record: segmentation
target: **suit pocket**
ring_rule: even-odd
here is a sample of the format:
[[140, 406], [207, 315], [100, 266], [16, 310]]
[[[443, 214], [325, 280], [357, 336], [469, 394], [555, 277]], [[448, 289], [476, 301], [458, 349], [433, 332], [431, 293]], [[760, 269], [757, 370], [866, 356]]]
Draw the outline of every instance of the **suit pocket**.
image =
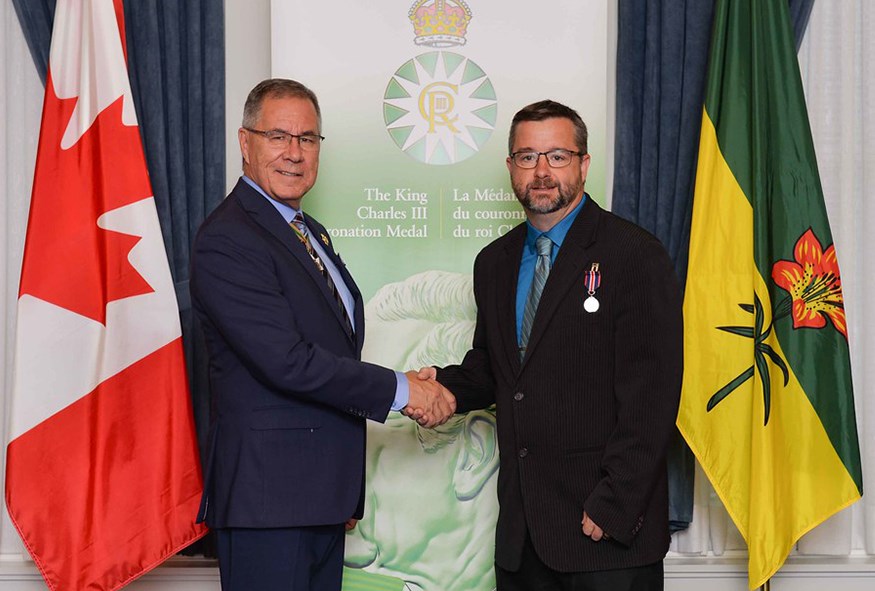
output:
[[567, 449], [563, 454], [567, 457], [583, 456], [596, 457], [600, 459], [604, 451], [604, 446], [602, 445], [601, 445]]
[[601, 306], [596, 312], [587, 312], [583, 307], [583, 303], [578, 303], [572, 309], [568, 309], [556, 315], [563, 325], [567, 325], [567, 323], [574, 323], [589, 326], [609, 325], [611, 320], [605, 306]]
[[249, 424], [251, 429], [256, 431], [269, 430], [307, 429], [312, 431], [321, 427], [321, 422], [309, 413], [298, 408], [275, 407], [252, 410]]

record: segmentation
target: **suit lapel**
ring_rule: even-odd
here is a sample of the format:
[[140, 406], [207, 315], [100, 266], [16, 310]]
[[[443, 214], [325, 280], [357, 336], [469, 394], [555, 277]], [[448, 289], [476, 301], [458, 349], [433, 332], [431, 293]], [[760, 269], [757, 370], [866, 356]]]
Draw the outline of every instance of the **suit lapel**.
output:
[[[323, 250], [339, 272], [344, 283], [354, 300], [354, 316], [353, 321], [356, 328], [354, 335], [357, 351], [360, 352], [363, 346], [364, 336], [364, 308], [361, 294], [353, 278], [347, 269], [345, 264], [333, 248], [333, 244], [324, 226], [312, 217], [305, 213], [305, 219], [308, 227], [311, 231], [311, 240], [319, 240]], [[343, 327], [344, 323], [339, 308], [335, 305], [335, 311], [338, 320]], [[330, 300], [335, 301], [326, 287], [325, 292]], [[323, 277], [322, 282], [326, 283]]]
[[582, 282], [585, 269], [588, 263], [586, 249], [595, 239], [596, 231], [602, 210], [588, 195], [586, 202], [566, 235], [550, 273], [539, 303], [532, 327], [523, 364], [530, 358], [532, 352], [536, 347], [560, 304], [577, 281]]
[[[278, 211], [258, 192], [241, 179], [238, 183], [233, 192], [241, 206], [257, 224], [277, 239], [300, 264], [315, 286], [329, 302], [339, 324], [343, 327], [344, 323], [339, 309], [328, 287], [326, 282], [293, 230]], [[333, 261], [341, 273], [348, 287], [355, 285], [332, 250], [330, 243], [323, 250], [328, 251]], [[316, 226], [316, 232], [311, 232], [311, 240], [320, 240], [322, 235], [327, 235], [323, 227], [306, 215], [308, 223]], [[362, 326], [358, 316], [360, 295], [357, 288], [351, 290], [356, 300], [356, 326]], [[359, 335], [357, 330], [356, 337], [360, 339]]]

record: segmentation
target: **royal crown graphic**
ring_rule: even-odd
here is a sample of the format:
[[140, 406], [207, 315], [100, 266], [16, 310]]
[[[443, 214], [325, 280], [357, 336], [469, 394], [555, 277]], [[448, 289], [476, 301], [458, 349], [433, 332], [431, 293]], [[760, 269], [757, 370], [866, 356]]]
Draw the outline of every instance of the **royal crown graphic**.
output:
[[464, 45], [466, 41], [467, 26], [471, 19], [472, 14], [467, 4], [462, 0], [418, 0], [411, 8], [408, 15], [410, 20], [414, 27], [415, 37], [414, 42], [418, 45], [423, 45], [431, 47], [447, 47]]
[[403, 63], [396, 71], [384, 92], [383, 113], [386, 129], [398, 148], [417, 161], [431, 165], [448, 165], [463, 161], [477, 153], [489, 139], [495, 127], [498, 110], [495, 89], [483, 69], [466, 56], [443, 49], [452, 46], [460, 46], [466, 43], [467, 27], [473, 14], [464, 0], [417, 0], [407, 12], [416, 34], [415, 45], [443, 48], [421, 54]]

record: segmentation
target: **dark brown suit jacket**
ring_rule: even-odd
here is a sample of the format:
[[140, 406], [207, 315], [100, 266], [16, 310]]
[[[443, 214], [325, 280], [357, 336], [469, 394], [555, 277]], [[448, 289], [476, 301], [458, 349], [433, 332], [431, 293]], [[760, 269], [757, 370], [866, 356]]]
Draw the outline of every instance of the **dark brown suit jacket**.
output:
[[[498, 492], [500, 508], [496, 534], [496, 563], [503, 568], [516, 571], [527, 530], [541, 560], [555, 571], [578, 572], [639, 566], [663, 559], [669, 545], [665, 449], [674, 430], [682, 376], [682, 297], [672, 264], [659, 241], [639, 227], [601, 209], [588, 197], [559, 250], [540, 301], [524, 360], [520, 360], [516, 338], [515, 300], [526, 227], [524, 223], [481, 250], [474, 265], [474, 288], [478, 314], [472, 347], [461, 364], [438, 370], [438, 379], [457, 395], [460, 412], [496, 404], [500, 461]], [[584, 273], [597, 261], [602, 280], [596, 296], [601, 306], [597, 312], [585, 312]], [[581, 521], [584, 510], [611, 538], [597, 543], [582, 534]]]

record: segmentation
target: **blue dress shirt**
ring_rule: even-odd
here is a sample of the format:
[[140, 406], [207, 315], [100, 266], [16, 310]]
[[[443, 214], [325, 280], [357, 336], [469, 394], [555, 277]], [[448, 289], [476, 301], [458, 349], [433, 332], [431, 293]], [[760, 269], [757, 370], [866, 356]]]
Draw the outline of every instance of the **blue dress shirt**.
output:
[[[522, 324], [526, 301], [534, 278], [534, 271], [537, 258], [537, 253], [535, 245], [537, 239], [542, 233], [531, 225], [527, 219], [527, 233], [520, 265], [516, 297], [516, 333], [517, 343], [520, 342]], [[584, 193], [580, 203], [564, 218], [549, 230], [543, 233], [549, 237], [553, 243], [551, 258], [551, 264], [555, 261], [562, 244], [567, 233], [580, 211], [588, 196]]]

